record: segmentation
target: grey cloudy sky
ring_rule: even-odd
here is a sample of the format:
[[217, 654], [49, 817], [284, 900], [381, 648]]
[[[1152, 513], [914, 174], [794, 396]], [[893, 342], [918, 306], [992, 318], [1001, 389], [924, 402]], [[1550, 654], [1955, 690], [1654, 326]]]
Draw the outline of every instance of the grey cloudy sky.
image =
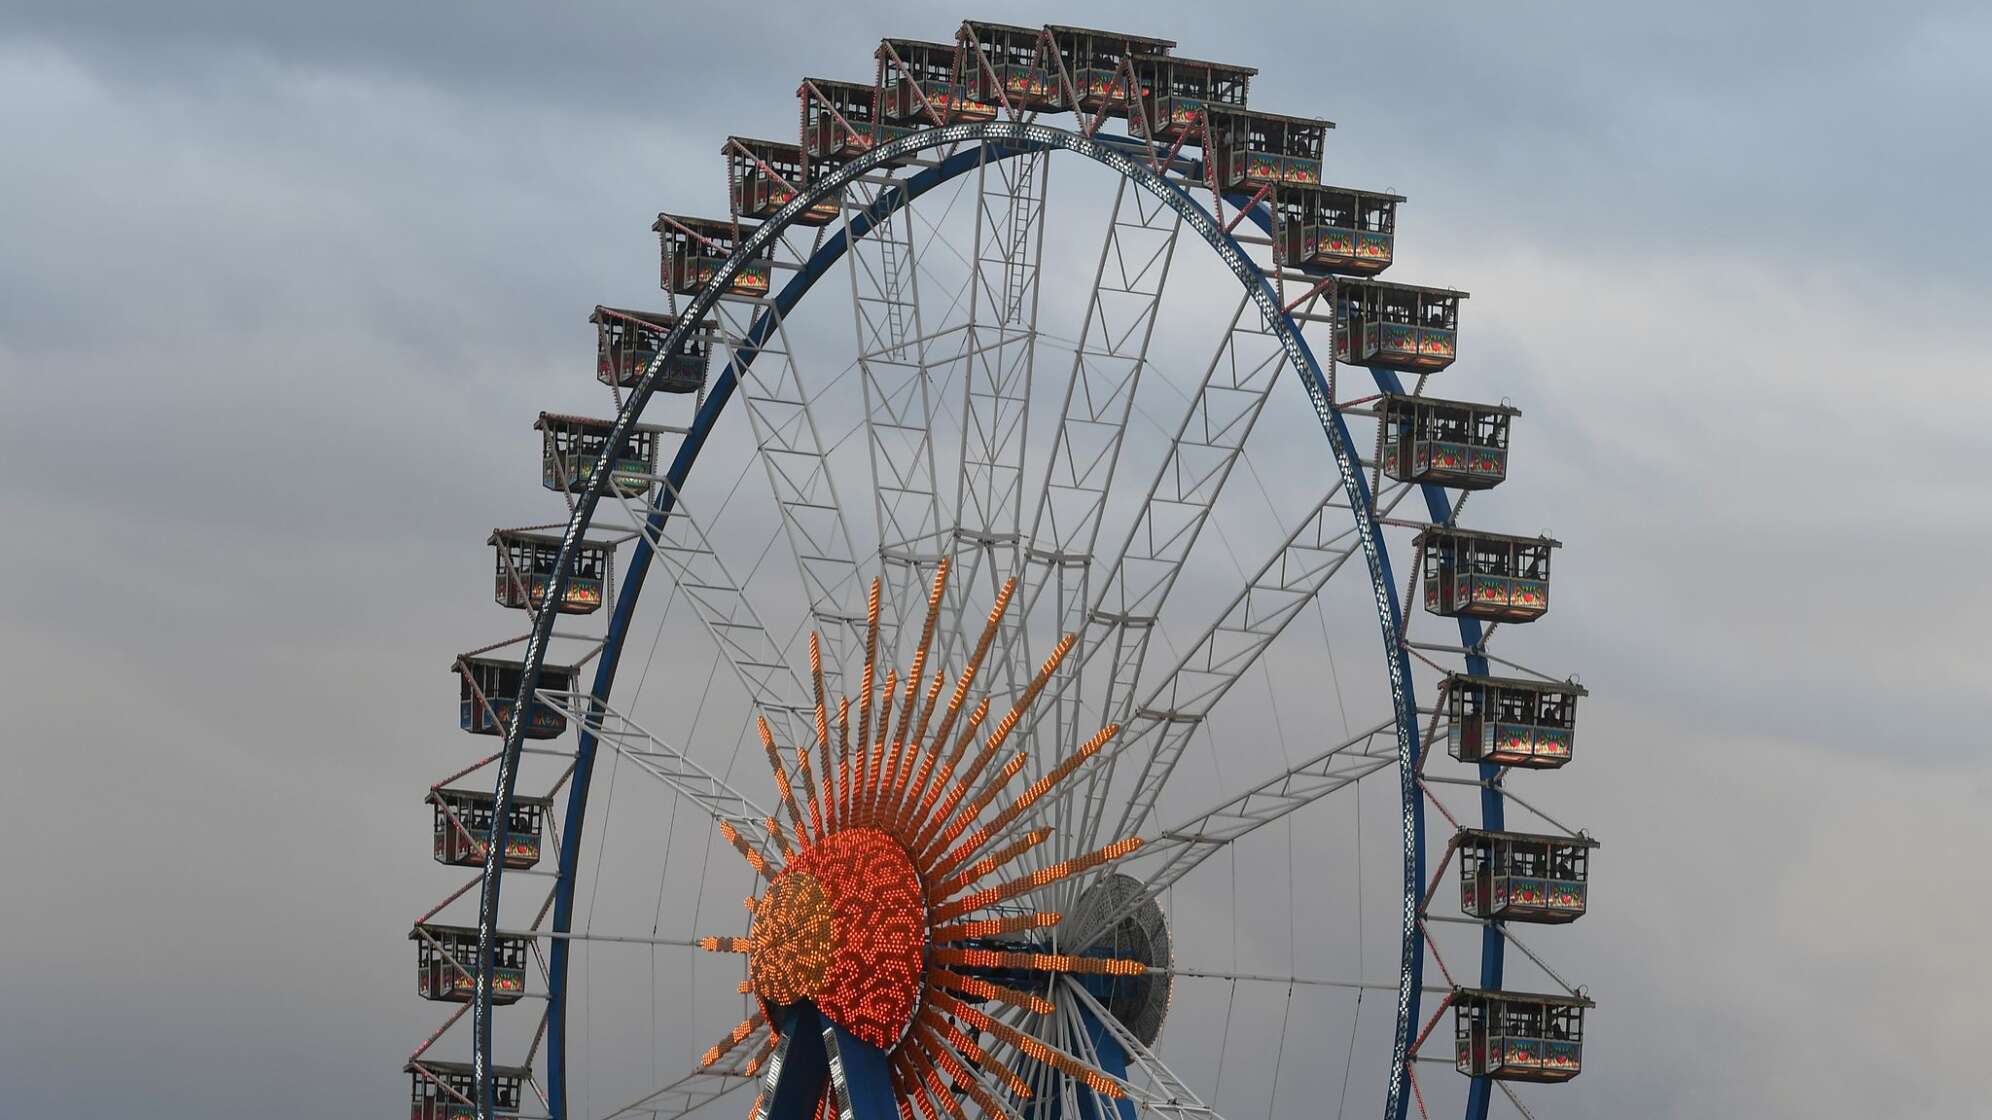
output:
[[1335, 117], [1351, 180], [1409, 194], [1400, 272], [1473, 290], [1467, 345], [1527, 412], [1528, 494], [1497, 500], [1562, 534], [1556, 630], [1529, 640], [1593, 684], [1587, 755], [1555, 792], [1608, 837], [1597, 911], [1556, 942], [1602, 1001], [1590, 1068], [1549, 1115], [1967, 1115], [1979, 1110], [1992, 793], [1981, 636], [1992, 599], [1977, 571], [1992, 542], [1983, 463], [1992, 426], [1992, 236], [1981, 216], [1992, 105], [1992, 14], [1981, 4], [1383, 5], [1032, 3], [942, 13], [925, 4], [483, 4], [15, 3], [0, 8], [0, 506], [8, 525], [0, 666], [10, 713], [0, 803], [12, 839], [0, 980], [0, 1111], [78, 1117], [351, 1117], [400, 1108], [399, 1063], [435, 1018], [409, 995], [406, 919], [435, 889], [419, 792], [449, 763], [447, 654], [490, 632], [482, 534], [520, 486], [520, 421], [576, 375], [587, 306], [655, 304], [650, 215], [718, 192], [715, 151], [725, 133], [786, 134], [798, 74], [861, 75], [881, 34], [946, 36], [959, 15], [1151, 29], [1196, 55], [1257, 64], [1256, 103]]

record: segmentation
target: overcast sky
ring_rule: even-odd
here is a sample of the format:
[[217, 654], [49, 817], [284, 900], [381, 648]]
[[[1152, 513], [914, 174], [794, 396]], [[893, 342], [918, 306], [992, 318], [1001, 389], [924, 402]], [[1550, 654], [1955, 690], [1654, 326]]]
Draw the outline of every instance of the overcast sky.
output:
[[0, 6], [0, 507], [8, 524], [0, 660], [10, 710], [0, 800], [10, 837], [0, 988], [0, 1112], [79, 1117], [354, 1117], [401, 1108], [400, 1061], [435, 1020], [410, 994], [406, 919], [435, 888], [419, 791], [450, 761], [448, 653], [491, 631], [481, 534], [517, 489], [520, 421], [576, 373], [587, 307], [657, 303], [649, 217], [679, 200], [715, 197], [715, 150], [726, 133], [787, 134], [800, 73], [863, 76], [881, 34], [947, 37], [959, 15], [1125, 27], [1177, 38], [1185, 53], [1257, 64], [1254, 102], [1336, 118], [1353, 179], [1411, 195], [1403, 269], [1473, 291], [1482, 367], [1496, 369], [1530, 416], [1529, 499], [1572, 545], [1558, 579], [1557, 659], [1592, 683], [1585, 756], [1556, 793], [1608, 836], [1598, 911], [1556, 941], [1599, 998], [1592, 1065], [1553, 1114], [1955, 1116], [1981, 1111], [1992, 771], [1983, 735], [1992, 507], [1983, 483], [1992, 423], [1992, 228], [1983, 219], [1992, 100], [1992, 12], [1980, 4], [1427, 5], [1026, 3], [942, 13], [925, 4], [389, 3], [26, 3]]

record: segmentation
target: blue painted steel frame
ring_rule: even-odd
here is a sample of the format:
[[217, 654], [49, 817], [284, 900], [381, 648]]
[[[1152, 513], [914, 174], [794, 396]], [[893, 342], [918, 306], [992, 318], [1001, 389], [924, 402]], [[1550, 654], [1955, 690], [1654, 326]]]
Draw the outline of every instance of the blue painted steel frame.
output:
[[[662, 355], [671, 354], [692, 325], [703, 320], [747, 259], [761, 251], [806, 209], [874, 169], [931, 147], [981, 143], [911, 177], [904, 187], [888, 191], [851, 223], [851, 240], [864, 235], [884, 217], [931, 189], [983, 162], [1041, 150], [1070, 150], [1104, 164], [1172, 206], [1207, 242], [1239, 279], [1284, 348], [1312, 401], [1335, 458], [1369, 570], [1395, 710], [1401, 786], [1404, 869], [1398, 1020], [1387, 1093], [1387, 1120], [1403, 1120], [1407, 1109], [1406, 1070], [1419, 1010], [1423, 961], [1416, 918], [1424, 877], [1423, 814], [1415, 779], [1419, 754], [1417, 711], [1407, 653], [1398, 637], [1402, 617], [1387, 552], [1346, 423], [1329, 398], [1327, 381], [1298, 328], [1279, 306], [1272, 287], [1232, 237], [1183, 189], [1154, 170], [1141, 145], [1087, 137], [1041, 125], [999, 121], [934, 128], [883, 144], [796, 197], [748, 237], [689, 305], [618, 416], [586, 490], [579, 496], [563, 536], [549, 599], [563, 595], [583, 536], [612, 472], [605, 456], [625, 439], [654, 392]], [[474, 1063], [479, 1120], [492, 1116], [490, 989], [503, 870], [500, 845], [491, 845], [481, 877], [476, 997], [473, 1002]], [[750, 362], [777, 320], [764, 312], [750, 329], [746, 343], [717, 379], [676, 454], [647, 521], [658, 530], [737, 384], [739, 368]], [[513, 804], [528, 701], [537, 686], [556, 612], [537, 615], [525, 649], [521, 687], [495, 778], [497, 819], [503, 820]], [[556, 888], [555, 931], [566, 932], [572, 917], [572, 892], [596, 743], [584, 730], [570, 791]], [[554, 1120], [564, 1120], [567, 940], [556, 937], [549, 965], [548, 1096]], [[650, 559], [648, 542], [638, 542], [590, 694], [600, 704], [610, 693]], [[777, 315], [787, 313], [843, 253], [849, 240], [838, 236], [820, 249], [774, 300]]]
[[[1499, 784], [1502, 767], [1484, 762], [1479, 765], [1481, 826], [1485, 830], [1498, 831], [1505, 829], [1504, 801]], [[1497, 924], [1491, 921], [1484, 926], [1481, 946], [1479, 988], [1498, 991], [1503, 985], [1505, 941]], [[1480, 1075], [1470, 1082], [1465, 1120], [1485, 1120], [1491, 1101], [1492, 1080]], [[1429, 520], [1439, 524], [1450, 520], [1451, 500], [1444, 486], [1428, 483], [1420, 485]], [[1484, 632], [1479, 620], [1459, 615], [1456, 619], [1462, 649], [1478, 650]], [[1381, 367], [1368, 367], [1379, 392], [1402, 394], [1403, 386], [1397, 371]], [[1274, 234], [1273, 211], [1267, 204], [1253, 205], [1248, 216], [1264, 233]], [[1471, 651], [1464, 657], [1469, 674], [1488, 675], [1490, 665], [1484, 655]], [[1235, 194], [1226, 196], [1238, 207], [1252, 205], [1249, 197]], [[1401, 1120], [1405, 1108], [1400, 1102], [1391, 1120]], [[1415, 1031], [1418, 1025], [1413, 1022], [1408, 1029]], [[1418, 878], [1424, 878], [1421, 863]], [[1407, 795], [1418, 796], [1414, 788]]]

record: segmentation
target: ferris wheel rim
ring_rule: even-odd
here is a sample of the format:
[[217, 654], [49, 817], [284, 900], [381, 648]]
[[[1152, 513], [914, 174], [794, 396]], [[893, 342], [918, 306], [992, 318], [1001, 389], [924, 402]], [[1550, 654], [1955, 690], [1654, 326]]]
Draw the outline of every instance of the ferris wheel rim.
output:
[[[1410, 1105], [1406, 1084], [1421, 1000], [1423, 960], [1418, 909], [1425, 869], [1423, 808], [1413, 770], [1420, 753], [1415, 684], [1402, 638], [1402, 611], [1386, 543], [1351, 435], [1312, 349], [1261, 270], [1201, 203], [1145, 162], [1153, 156], [1141, 142], [1095, 137], [1033, 123], [992, 121], [936, 127], [877, 146], [813, 186], [805, 189], [743, 241], [684, 312], [658, 352], [666, 355], [713, 307], [743, 263], [776, 240], [814, 205], [879, 167], [928, 148], [970, 144], [886, 191], [861, 213], [847, 233], [829, 239], [754, 319], [745, 361], [750, 365], [771, 328], [770, 310], [785, 316], [856, 242], [930, 190], [987, 161], [1063, 149], [1109, 167], [1173, 209], [1234, 273], [1301, 377], [1338, 465], [1369, 572], [1384, 645], [1397, 730], [1404, 874], [1397, 1019], [1388, 1084], [1387, 1116], [1401, 1120]], [[477, 1113], [491, 1115], [491, 964], [495, 950], [503, 859], [493, 844], [479, 879], [477, 987], [472, 1001]], [[521, 683], [497, 768], [496, 811], [501, 817], [513, 803], [527, 711], [545, 661], [555, 611], [537, 615], [525, 646]], [[742, 354], [737, 348], [687, 429], [649, 516], [661, 525], [738, 385]], [[595, 744], [585, 725], [563, 820], [553, 919], [556, 934], [568, 931]], [[651, 542], [638, 537], [588, 696], [600, 704], [612, 693], [624, 641], [651, 562]], [[567, 938], [555, 937], [548, 968], [547, 1051], [549, 1113], [565, 1120]], [[546, 600], [558, 601], [569, 579], [575, 547], [588, 530], [612, 474], [604, 458], [573, 505]], [[606, 450], [639, 422], [654, 392], [661, 356], [619, 410]], [[1245, 212], [1262, 225], [1267, 219], [1255, 204]]]

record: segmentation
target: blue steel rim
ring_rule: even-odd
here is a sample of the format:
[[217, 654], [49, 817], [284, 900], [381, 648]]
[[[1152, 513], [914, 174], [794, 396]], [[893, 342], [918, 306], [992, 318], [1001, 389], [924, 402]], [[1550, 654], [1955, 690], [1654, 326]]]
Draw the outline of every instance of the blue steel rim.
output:
[[[1418, 738], [1417, 709], [1407, 650], [1399, 637], [1402, 614], [1385, 544], [1345, 420], [1332, 403], [1326, 378], [1298, 326], [1280, 306], [1272, 286], [1234, 238], [1193, 197], [1149, 166], [1150, 149], [1137, 142], [1086, 136], [1037, 124], [993, 121], [931, 128], [877, 146], [804, 191], [750, 233], [683, 310], [642, 380], [626, 399], [565, 528], [546, 602], [564, 596], [584, 533], [612, 475], [609, 452], [625, 440], [654, 393], [663, 362], [712, 308], [739, 270], [815, 204], [883, 165], [930, 148], [978, 142], [888, 190], [851, 220], [849, 235], [830, 238], [774, 298], [773, 316], [764, 310], [710, 390], [674, 457], [646, 522], [652, 534], [659, 531], [744, 369], [773, 328], [856, 239], [929, 190], [983, 163], [1039, 151], [1068, 150], [1106, 165], [1167, 204], [1198, 232], [1243, 284], [1308, 392], [1337, 464], [1368, 567], [1384, 649], [1396, 722], [1404, 862], [1397, 1022], [1386, 1096], [1386, 1120], [1405, 1120], [1407, 1071], [1419, 1015], [1423, 965], [1418, 913], [1425, 868], [1423, 813], [1417, 782]], [[476, 1115], [487, 1120], [495, 1113], [491, 1055], [492, 987], [503, 869], [500, 845], [489, 845], [480, 878], [476, 994], [472, 1002]], [[512, 809], [528, 710], [539, 681], [556, 612], [536, 614], [524, 651], [522, 679], [496, 772], [495, 819], [504, 821]], [[581, 834], [596, 744], [583, 723], [563, 828], [555, 890], [554, 933], [568, 933]], [[651, 553], [647, 538], [638, 538], [590, 691], [591, 713], [598, 714], [613, 687], [624, 640], [644, 583]], [[552, 1120], [565, 1120], [565, 1034], [567, 938], [555, 937], [550, 956], [547, 1038], [547, 1099]], [[1441, 488], [1426, 485], [1426, 499], [1437, 520], [1450, 508]], [[1461, 620], [1462, 639], [1478, 635], [1479, 625]], [[1255, 206], [1253, 221], [1268, 228], [1271, 216]], [[1494, 821], [1499, 819], [1499, 793], [1490, 789]], [[1375, 370], [1380, 387], [1395, 376]]]
[[[1497, 923], [1490, 919], [1483, 927], [1480, 950], [1479, 987], [1484, 990], [1500, 990], [1504, 980], [1505, 941]], [[1502, 767], [1489, 763], [1479, 763], [1481, 829], [1498, 832], [1505, 829], [1504, 799], [1501, 787]], [[1470, 652], [1464, 657], [1468, 674], [1487, 675], [1491, 666], [1480, 649], [1484, 630], [1479, 620], [1462, 615], [1456, 618], [1461, 648]], [[1485, 1120], [1491, 1101], [1492, 1079], [1484, 1075], [1471, 1078], [1464, 1116], [1468, 1120]], [[1420, 484], [1428, 515], [1434, 523], [1448, 522], [1451, 517], [1451, 500], [1444, 487], [1430, 483]], [[1382, 367], [1368, 367], [1379, 392], [1402, 395], [1403, 387], [1397, 371]], [[1269, 205], [1257, 204], [1248, 211], [1248, 217], [1270, 237], [1273, 233], [1273, 216]], [[1241, 206], [1250, 201], [1243, 196], [1233, 195], [1227, 197]], [[1404, 1105], [1400, 1103], [1391, 1120], [1402, 1120]], [[1419, 814], [1422, 818], [1422, 799], [1418, 799]]]

